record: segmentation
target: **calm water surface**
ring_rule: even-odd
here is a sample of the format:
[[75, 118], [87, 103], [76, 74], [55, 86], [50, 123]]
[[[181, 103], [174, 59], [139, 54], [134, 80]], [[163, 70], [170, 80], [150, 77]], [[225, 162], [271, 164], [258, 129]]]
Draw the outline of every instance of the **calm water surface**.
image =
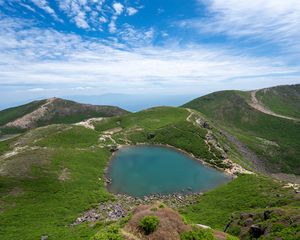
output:
[[116, 193], [122, 193], [137, 197], [140, 197], [156, 193], [167, 194], [178, 192], [188, 193], [189, 192], [201, 192], [215, 187], [223, 183], [230, 181], [230, 177], [217, 170], [210, 168], [191, 158], [187, 155], [170, 148], [155, 146], [134, 146], [123, 148], [117, 151], [108, 168], [108, 176], [112, 181], [108, 186], [109, 191]]

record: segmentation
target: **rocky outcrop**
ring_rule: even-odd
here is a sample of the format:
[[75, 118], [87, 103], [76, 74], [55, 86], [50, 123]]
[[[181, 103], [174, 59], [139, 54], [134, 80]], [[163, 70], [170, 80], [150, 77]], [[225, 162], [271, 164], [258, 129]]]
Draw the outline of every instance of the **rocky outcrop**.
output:
[[300, 221], [300, 215], [297, 209], [292, 210], [276, 209], [268, 209], [263, 211], [250, 213], [242, 213], [233, 215], [231, 220], [224, 231], [232, 234], [237, 235], [242, 239], [257, 239], [261, 238], [265, 239], [299, 239], [300, 235], [300, 231], [299, 227]]
[[194, 193], [185, 195], [178, 193], [173, 193], [175, 194], [163, 195], [157, 194], [141, 198], [137, 198], [125, 195], [119, 194], [115, 195], [116, 199], [115, 201], [110, 201], [99, 204], [97, 208], [91, 209], [85, 212], [80, 216], [76, 219], [73, 225], [77, 225], [84, 222], [95, 222], [100, 220], [109, 221], [115, 221], [121, 218], [126, 216], [128, 212], [133, 210], [137, 206], [145, 204], [152, 204], [158, 201], [160, 201], [173, 208], [185, 207], [191, 204], [196, 202], [198, 198], [203, 193]]

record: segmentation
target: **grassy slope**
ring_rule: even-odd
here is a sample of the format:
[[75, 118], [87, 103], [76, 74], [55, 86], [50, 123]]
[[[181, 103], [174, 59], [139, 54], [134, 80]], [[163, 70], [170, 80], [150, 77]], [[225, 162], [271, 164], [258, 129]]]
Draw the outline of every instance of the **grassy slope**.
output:
[[[18, 146], [41, 147], [37, 150], [29, 150], [10, 159], [0, 165], [6, 174], [0, 178], [1, 214], [0, 222], [1, 226], [0, 235], [2, 239], [13, 239], [22, 236], [22, 239], [29, 239], [38, 238], [43, 234], [47, 235], [53, 239], [86, 239], [97, 231], [98, 227], [92, 228], [85, 223], [72, 228], [68, 226], [85, 210], [97, 203], [111, 197], [104, 187], [103, 182], [98, 178], [102, 178], [103, 172], [110, 155], [108, 148], [100, 148], [98, 139], [104, 129], [110, 129], [117, 126], [123, 128], [122, 132], [117, 133], [112, 136], [118, 141], [123, 141], [117, 137], [127, 137], [133, 142], [145, 141], [160, 143], [169, 143], [184, 149], [194, 151], [198, 150], [200, 155], [207, 152], [207, 148], [202, 137], [206, 133], [193, 133], [198, 130], [191, 124], [185, 121], [189, 114], [185, 109], [173, 108], [156, 108], [121, 117], [114, 117], [108, 120], [98, 123], [96, 131], [77, 126], [63, 125], [54, 125], [33, 130], [13, 140], [1, 142], [1, 154], [11, 148], [13, 144], [18, 144]], [[62, 182], [58, 178], [65, 168], [70, 174], [70, 179]], [[146, 138], [149, 132], [155, 133], [155, 138], [150, 140]], [[15, 189], [21, 189], [21, 193], [14, 195]], [[143, 130], [132, 130], [141, 127]]]
[[261, 90], [256, 93], [257, 99], [274, 112], [282, 115], [291, 117], [300, 118], [300, 84], [296, 85], [286, 86], [281, 86], [270, 88], [266, 90]]
[[[49, 107], [48, 105], [49, 110], [46, 116], [40, 119], [35, 125], [38, 126], [45, 126], [51, 124], [57, 124], [62, 123], [66, 124], [79, 122], [89, 118], [104, 117], [109, 117], [118, 115], [122, 115], [128, 113], [127, 111], [117, 107], [111, 106], [101, 106], [81, 104], [76, 102], [71, 101], [57, 98], [53, 102]], [[35, 101], [21, 106], [0, 111], [0, 127], [25, 115], [32, 112], [37, 109], [47, 101], [45, 99], [40, 101]], [[13, 128], [3, 128], [0, 130], [0, 134], [14, 133], [23, 132], [25, 129]]]
[[[64, 125], [52, 126], [32, 130], [24, 135], [12, 140], [1, 142], [2, 153], [10, 148], [12, 144], [17, 143], [21, 146], [37, 146], [42, 148], [36, 152], [30, 152], [26, 155], [22, 155], [9, 159], [15, 164], [9, 165], [15, 172], [26, 162], [33, 161], [28, 170], [22, 175], [1, 176], [0, 181], [0, 201], [1, 205], [0, 232], [0, 239], [18, 239], [21, 235], [23, 239], [37, 239], [43, 234], [47, 235], [52, 239], [87, 239], [101, 229], [101, 224], [93, 227], [83, 223], [75, 227], [69, 226], [83, 211], [98, 203], [111, 197], [100, 180], [110, 155], [108, 149], [99, 147], [98, 137], [102, 135], [102, 131], [121, 126], [122, 131], [112, 135], [120, 144], [125, 136], [134, 143], [143, 141], [168, 143], [195, 153], [201, 155], [207, 152], [207, 148], [203, 143], [204, 131], [185, 121], [189, 114], [185, 109], [175, 108], [155, 108], [149, 110], [120, 117], [116, 117], [97, 123], [96, 131], [76, 126]], [[222, 230], [232, 212], [266, 207], [267, 205], [274, 206], [282, 206], [289, 203], [292, 199], [290, 193], [279, 185], [266, 178], [257, 178], [253, 176], [242, 176], [231, 183], [209, 192], [199, 199], [198, 203], [182, 210], [187, 219], [193, 222], [208, 224]], [[70, 172], [69, 180], [61, 181], [58, 178], [64, 168]], [[154, 133], [155, 137], [150, 139], [146, 138], [149, 133]], [[22, 190], [18, 195], [13, 193], [16, 188]], [[35, 157], [40, 161], [34, 161]], [[13, 162], [15, 158], [17, 162]]]
[[4, 125], [9, 122], [14, 120], [33, 111], [37, 108], [39, 107], [47, 101], [43, 100], [40, 100], [42, 101], [34, 101], [24, 105], [16, 107], [10, 108], [0, 111], [0, 126]]
[[[204, 141], [207, 130], [195, 126], [186, 120], [190, 113], [186, 109], [167, 107], [159, 107], [120, 117], [115, 117], [106, 121], [96, 123], [96, 130], [101, 132], [113, 128], [122, 128], [122, 132], [117, 133], [112, 136], [119, 144], [125, 143], [121, 140], [127, 138], [132, 144], [141, 143], [167, 144], [194, 154], [196, 156], [204, 160], [209, 161], [218, 165], [220, 160], [217, 150], [211, 146], [212, 152], [216, 154], [216, 157], [212, 155]], [[154, 136], [149, 138], [149, 135], [153, 135]]]
[[265, 159], [267, 164], [276, 171], [282, 171], [288, 173], [293, 173], [300, 174], [300, 150], [299, 146], [300, 140], [300, 123], [267, 115], [252, 109], [247, 103], [247, 99], [249, 99], [249, 93], [236, 91], [224, 91], [207, 95], [194, 100], [184, 105], [184, 107], [192, 108], [201, 112], [214, 121], [219, 125], [232, 133], [249, 146], [252, 150]]
[[[103, 182], [98, 179], [102, 177], [102, 174], [110, 155], [109, 150], [97, 148], [97, 140], [95, 132], [81, 127], [76, 127], [71, 129], [59, 132], [54, 132], [49, 138], [45, 138], [37, 144], [46, 148], [52, 154], [48, 154], [48, 164], [42, 164], [38, 162], [32, 165], [29, 173], [20, 178], [16, 177], [2, 176], [0, 180], [1, 209], [2, 208], [0, 223], [1, 227], [0, 233], [1, 239], [16, 239], [22, 237], [22, 239], [39, 239], [42, 234], [48, 235], [52, 239], [85, 239], [94, 234], [98, 228], [91, 228], [85, 224], [74, 227], [67, 226], [73, 222], [80, 213], [89, 208], [96, 203], [110, 198], [104, 187]], [[58, 177], [64, 168], [68, 169], [70, 179], [66, 181], [60, 181]], [[21, 189], [21, 193], [17, 196], [11, 192], [16, 188]], [[23, 161], [29, 161], [33, 156], [28, 155]], [[93, 150], [89, 149], [90, 146], [95, 146]]]
[[118, 115], [122, 115], [128, 113], [127, 111], [117, 107], [111, 106], [106, 106], [88, 105], [79, 103], [72, 101], [61, 99], [56, 99], [54, 103], [53, 111], [53, 115], [48, 119], [42, 119], [38, 122], [38, 126], [43, 126], [51, 124], [58, 124], [62, 123], [66, 124], [79, 122], [90, 118], [105, 117], [109, 117]]
[[244, 175], [225, 185], [206, 193], [199, 199], [198, 203], [192, 205], [182, 210], [182, 213], [190, 222], [206, 224], [212, 227], [223, 231], [230, 220], [231, 215], [236, 212], [251, 211], [256, 211], [256, 209], [288, 206], [295, 205], [300, 208], [299, 199], [296, 201], [291, 190], [282, 188], [282, 185], [266, 177], [251, 175]]

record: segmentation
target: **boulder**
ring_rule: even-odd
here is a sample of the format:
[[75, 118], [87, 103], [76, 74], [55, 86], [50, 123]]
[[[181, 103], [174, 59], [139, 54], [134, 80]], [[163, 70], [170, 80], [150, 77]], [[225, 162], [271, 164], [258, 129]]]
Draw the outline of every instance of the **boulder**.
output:
[[251, 225], [249, 232], [251, 237], [254, 238], [258, 238], [263, 235], [265, 231], [264, 227], [263, 227], [260, 225], [259, 225], [253, 224], [255, 225]]

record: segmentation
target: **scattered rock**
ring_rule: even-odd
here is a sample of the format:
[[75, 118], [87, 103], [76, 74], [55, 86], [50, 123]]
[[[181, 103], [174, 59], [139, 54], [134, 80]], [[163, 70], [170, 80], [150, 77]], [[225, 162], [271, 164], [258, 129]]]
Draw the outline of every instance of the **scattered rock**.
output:
[[[126, 195], [118, 194], [116, 196], [116, 200], [100, 203], [97, 208], [92, 209], [85, 212], [79, 217], [75, 221], [72, 225], [77, 225], [84, 222], [95, 222], [99, 220], [110, 221], [115, 221], [126, 216], [128, 212], [132, 210], [136, 207], [140, 205], [147, 204], [152, 204], [158, 201], [162, 202], [169, 207], [174, 208], [185, 207], [196, 202], [198, 198], [203, 193], [194, 193], [185, 195], [180, 193], [175, 193], [167, 195], [156, 194], [152, 195], [141, 198], [137, 198]], [[106, 182], [111, 180], [107, 179]]]
[[70, 178], [71, 173], [70, 173], [69, 169], [65, 168], [61, 171], [61, 172], [59, 176], [58, 175], [58, 180], [62, 181], [63, 182], [69, 180]]
[[256, 238], [258, 238], [263, 235], [265, 231], [264, 227], [263, 227], [260, 225], [251, 225], [250, 230], [249, 232], [251, 237]]

